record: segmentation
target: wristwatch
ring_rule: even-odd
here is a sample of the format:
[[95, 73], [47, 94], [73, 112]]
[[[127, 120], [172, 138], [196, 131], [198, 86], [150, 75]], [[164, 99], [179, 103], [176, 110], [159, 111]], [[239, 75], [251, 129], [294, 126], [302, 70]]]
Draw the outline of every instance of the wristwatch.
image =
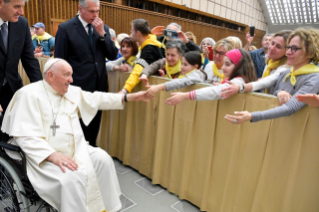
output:
[[245, 85], [244, 84], [240, 84], [239, 94], [240, 93], [244, 93], [245, 91]]
[[100, 40], [103, 41], [104, 41], [107, 33], [105, 31], [104, 35], [100, 36]]

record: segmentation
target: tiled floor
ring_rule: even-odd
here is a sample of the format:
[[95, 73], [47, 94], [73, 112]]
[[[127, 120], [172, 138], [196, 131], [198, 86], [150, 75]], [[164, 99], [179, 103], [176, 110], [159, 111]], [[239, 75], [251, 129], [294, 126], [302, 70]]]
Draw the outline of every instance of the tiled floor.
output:
[[115, 166], [118, 173], [118, 178], [120, 183], [121, 189], [123, 194], [136, 204], [127, 210], [124, 208], [120, 211], [135, 212], [174, 212], [178, 211], [183, 212], [200, 212], [198, 208], [186, 201], [179, 201], [178, 197], [168, 192], [160, 186], [152, 185], [150, 180], [129, 167], [122, 165], [118, 160], [114, 160]]
[[[197, 207], [186, 201], [182, 201], [178, 199], [178, 197], [168, 192], [160, 186], [156, 185], [152, 185], [150, 180], [144, 176], [140, 174], [133, 169], [129, 167], [124, 165], [118, 160], [114, 159], [114, 161], [122, 193], [121, 199], [123, 207], [120, 212], [186, 212], [201, 212]], [[35, 212], [39, 206], [37, 203], [37, 207], [32, 207], [31, 212]], [[43, 212], [46, 210], [44, 208]]]

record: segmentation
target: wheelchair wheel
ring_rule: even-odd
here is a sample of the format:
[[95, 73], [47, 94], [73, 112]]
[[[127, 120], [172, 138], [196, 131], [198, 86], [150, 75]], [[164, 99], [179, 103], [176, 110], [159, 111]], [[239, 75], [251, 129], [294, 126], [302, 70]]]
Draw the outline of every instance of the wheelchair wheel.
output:
[[29, 199], [28, 199], [21, 194], [20, 191], [25, 192], [25, 191], [20, 179], [15, 171], [9, 163], [2, 158], [0, 156], [0, 211], [11, 212], [29, 212], [30, 203]]

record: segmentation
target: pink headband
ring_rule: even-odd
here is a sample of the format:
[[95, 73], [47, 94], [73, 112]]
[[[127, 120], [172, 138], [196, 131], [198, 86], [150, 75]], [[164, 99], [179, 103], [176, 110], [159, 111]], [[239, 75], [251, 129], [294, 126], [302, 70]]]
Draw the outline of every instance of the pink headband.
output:
[[241, 56], [241, 52], [237, 49], [235, 49], [228, 51], [225, 55], [236, 65], [238, 64], [240, 60], [242, 55]]

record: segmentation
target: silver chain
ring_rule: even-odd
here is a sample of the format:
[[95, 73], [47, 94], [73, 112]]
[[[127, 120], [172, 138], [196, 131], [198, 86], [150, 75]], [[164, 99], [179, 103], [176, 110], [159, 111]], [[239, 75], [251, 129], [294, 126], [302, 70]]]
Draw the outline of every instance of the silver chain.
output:
[[55, 123], [57, 118], [60, 107], [60, 106], [62, 99], [62, 95], [61, 95], [59, 104], [57, 113], [55, 117], [54, 116], [54, 112], [53, 107], [50, 100], [47, 90], [43, 81], [42, 82], [44, 87], [48, 98], [49, 102], [51, 106], [53, 117], [53, 123]]

